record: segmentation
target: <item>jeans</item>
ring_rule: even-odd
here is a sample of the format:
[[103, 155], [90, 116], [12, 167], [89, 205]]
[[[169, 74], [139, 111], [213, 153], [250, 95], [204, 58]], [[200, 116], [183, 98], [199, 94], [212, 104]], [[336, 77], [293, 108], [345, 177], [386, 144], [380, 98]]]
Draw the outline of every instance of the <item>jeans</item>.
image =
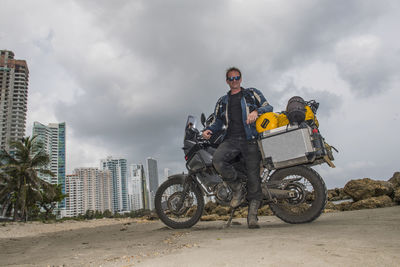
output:
[[[215, 168], [221, 175], [224, 181], [229, 182], [238, 182], [242, 179], [247, 179], [247, 201], [256, 200], [262, 200], [263, 196], [261, 188], [260, 167], [261, 156], [258, 145], [256, 140], [249, 141], [243, 138], [244, 139], [226, 139], [218, 147], [213, 156], [213, 164]], [[246, 175], [233, 167], [232, 162], [239, 154], [243, 157], [246, 169]]]

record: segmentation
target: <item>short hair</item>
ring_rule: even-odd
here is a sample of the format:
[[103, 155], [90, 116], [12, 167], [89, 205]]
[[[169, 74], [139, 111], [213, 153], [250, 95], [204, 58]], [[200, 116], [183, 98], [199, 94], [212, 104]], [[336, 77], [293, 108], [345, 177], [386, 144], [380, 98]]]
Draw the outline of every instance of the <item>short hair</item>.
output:
[[233, 71], [237, 71], [241, 77], [241, 71], [236, 67], [231, 67], [227, 69], [226, 74], [226, 80], [228, 77], [229, 72]]

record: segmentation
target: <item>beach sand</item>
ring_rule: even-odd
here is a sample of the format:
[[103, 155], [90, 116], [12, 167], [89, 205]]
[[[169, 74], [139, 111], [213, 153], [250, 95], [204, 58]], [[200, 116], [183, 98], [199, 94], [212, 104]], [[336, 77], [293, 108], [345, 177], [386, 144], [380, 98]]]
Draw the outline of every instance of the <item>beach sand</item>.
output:
[[228, 228], [223, 228], [224, 222], [220, 221], [210, 222], [200, 222], [190, 229], [177, 230], [169, 229], [159, 221], [146, 221], [134, 219], [104, 219], [88, 221], [69, 221], [61, 223], [45, 224], [37, 222], [27, 223], [0, 223], [0, 266], [242, 266], [396, 266], [400, 266], [400, 206], [385, 208], [322, 214], [314, 223], [295, 225], [287, 224], [272, 216], [260, 217], [261, 229], [248, 230], [245, 219], [234, 219], [235, 224]]

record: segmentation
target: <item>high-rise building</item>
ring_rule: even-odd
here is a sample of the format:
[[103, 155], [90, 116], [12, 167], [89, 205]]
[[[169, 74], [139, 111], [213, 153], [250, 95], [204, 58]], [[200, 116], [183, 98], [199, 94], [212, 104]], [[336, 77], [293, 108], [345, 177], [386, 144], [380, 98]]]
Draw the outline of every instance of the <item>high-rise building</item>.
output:
[[171, 174], [171, 170], [168, 168], [164, 168], [164, 176], [162, 181], [160, 181], [160, 184], [167, 180], [168, 178]]
[[14, 60], [14, 52], [6, 50], [0, 50], [0, 148], [12, 153], [9, 146], [9, 142], [22, 139], [25, 135], [26, 118], [27, 108], [28, 86], [29, 72], [27, 64], [25, 60]]
[[103, 171], [99, 170], [98, 172], [97, 179], [97, 200], [98, 204], [97, 205], [100, 209], [102, 211], [108, 210], [112, 212], [113, 212], [113, 207], [112, 203], [113, 197], [113, 191], [112, 176], [110, 171], [109, 170], [105, 170]]
[[[129, 167], [129, 183], [128, 192], [129, 204], [130, 210], [135, 210], [142, 209], [146, 208], [146, 204], [149, 201], [145, 199], [149, 197], [148, 196], [147, 188], [143, 184], [144, 179], [143, 164], [131, 164]], [[148, 204], [147, 207], [148, 210]]]
[[[36, 141], [41, 143], [44, 149], [47, 153], [49, 155], [50, 161], [49, 165], [47, 167], [55, 176], [51, 176], [47, 175], [39, 174], [39, 177], [53, 184], [58, 184], [62, 185], [62, 192], [65, 193], [65, 166], [66, 152], [65, 148], [66, 146], [65, 142], [66, 124], [64, 123], [51, 123], [46, 126], [38, 122], [34, 122], [32, 133], [32, 136], [36, 136]], [[58, 208], [65, 208], [65, 201], [61, 201]]]
[[127, 176], [127, 160], [122, 158], [114, 159], [111, 156], [106, 159], [101, 160], [100, 166], [102, 170], [108, 170], [111, 172], [113, 188], [113, 208], [114, 212], [127, 211], [129, 210], [128, 203], [128, 199]]
[[159, 184], [158, 173], [157, 160], [154, 159], [149, 157], [148, 159], [147, 157], [147, 175], [148, 181], [149, 199], [150, 209], [153, 210], [155, 206], [154, 207], [154, 202], [155, 194], [157, 190]]
[[66, 175], [65, 186], [65, 190], [68, 197], [65, 198], [66, 207], [66, 211], [65, 216], [70, 217], [78, 216], [79, 214], [83, 214], [83, 205], [82, 200], [83, 196], [82, 187], [82, 180], [80, 179], [78, 174], [74, 174], [70, 175]]
[[102, 212], [106, 210], [113, 211], [112, 202], [112, 182], [111, 173], [107, 170], [102, 171], [97, 168], [78, 168], [74, 170], [74, 175], [80, 180], [82, 189], [82, 213], [84, 213], [88, 210], [96, 211], [102, 211]]
[[77, 175], [81, 181], [82, 185], [82, 211], [85, 212], [88, 210], [93, 210], [93, 211], [97, 210], [96, 203], [96, 198], [97, 188], [96, 184], [98, 168], [78, 168], [74, 170], [75, 175]]
[[34, 122], [32, 132], [32, 136], [36, 136], [36, 141], [41, 143], [44, 149], [50, 157], [50, 162], [48, 168], [55, 175], [54, 177], [46, 176], [40, 176], [45, 180], [53, 184], [62, 184], [65, 179], [65, 133], [66, 123], [51, 123], [46, 126], [38, 122]]

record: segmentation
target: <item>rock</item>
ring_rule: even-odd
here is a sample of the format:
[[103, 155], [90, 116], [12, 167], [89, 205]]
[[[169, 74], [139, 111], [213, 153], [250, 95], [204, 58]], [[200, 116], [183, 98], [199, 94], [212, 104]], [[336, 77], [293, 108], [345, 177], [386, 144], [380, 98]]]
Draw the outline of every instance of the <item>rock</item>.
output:
[[340, 199], [338, 200], [344, 200], [351, 199], [351, 197], [347, 194], [345, 193], [343, 188], [338, 189], [340, 190], [339, 193], [339, 197]]
[[337, 206], [333, 203], [330, 201], [329, 200], [326, 204], [325, 209], [329, 209], [336, 210], [337, 208]]
[[350, 199], [350, 195], [349, 197], [343, 190], [343, 188], [335, 188], [333, 189], [329, 189], [327, 193], [328, 201], [336, 201], [341, 200]]
[[222, 216], [219, 216], [218, 220], [228, 221], [228, 220], [230, 216], [226, 215]]
[[399, 204], [400, 204], [400, 187], [395, 190], [393, 200]]
[[395, 172], [393, 175], [393, 177], [389, 179], [389, 181], [395, 188], [399, 188], [400, 186], [400, 172]]
[[191, 206], [187, 212], [186, 212], [185, 216], [188, 217], [192, 217], [196, 211], [197, 210], [197, 206], [192, 206], [192, 208]]
[[335, 204], [334, 204], [330, 201], [329, 200], [326, 204], [325, 208], [323, 212], [326, 213], [330, 213], [339, 211], [338, 210], [338, 209]]
[[343, 202], [338, 204], [335, 204], [335, 207], [340, 211], [347, 211], [351, 210], [351, 207], [353, 202], [349, 202], [351, 201], [347, 202]]
[[149, 221], [153, 220], [157, 220], [159, 219], [157, 214], [154, 212], [150, 212], [152, 213], [142, 216], [142, 219], [147, 220], [151, 220]]
[[214, 202], [211, 201], [207, 202], [205, 206], [205, 210], [207, 214], [211, 214], [213, 210], [217, 207], [217, 204]]
[[238, 212], [238, 217], [241, 218], [247, 218], [248, 212], [248, 207], [242, 207]]
[[336, 189], [329, 189], [327, 192], [327, 196], [329, 201], [332, 201], [333, 198], [335, 198], [339, 197], [338, 188], [334, 188]]
[[219, 215], [220, 216], [226, 215], [230, 214], [230, 207], [222, 206], [218, 206], [212, 211], [213, 215], [214, 213]]
[[344, 192], [356, 201], [373, 197], [376, 197], [384, 195], [392, 195], [394, 188], [392, 183], [384, 181], [376, 181], [369, 178], [363, 178], [365, 179], [352, 180], [347, 183], [344, 188]]
[[209, 215], [204, 215], [199, 219], [202, 221], [215, 221], [219, 219], [219, 216], [216, 214], [213, 214]]
[[334, 209], [329, 209], [325, 208], [323, 211], [323, 213], [331, 213], [338, 212], [338, 210]]
[[[270, 205], [265, 205], [261, 207], [258, 211], [258, 215], [261, 216], [269, 216], [273, 215], [273, 213], [269, 206]], [[246, 216], [247, 218], [247, 213]]]
[[389, 196], [385, 195], [381, 196], [375, 197], [372, 197], [358, 201], [351, 204], [351, 210], [368, 209], [385, 207], [389, 207], [394, 205], [394, 204], [392, 200]]

